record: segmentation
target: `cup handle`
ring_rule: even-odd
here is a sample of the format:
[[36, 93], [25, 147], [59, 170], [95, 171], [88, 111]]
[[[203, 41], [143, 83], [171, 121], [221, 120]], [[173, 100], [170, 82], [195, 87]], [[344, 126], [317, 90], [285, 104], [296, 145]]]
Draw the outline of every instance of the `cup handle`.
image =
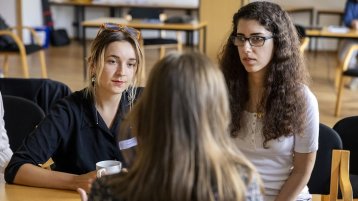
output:
[[97, 178], [101, 178], [103, 174], [105, 174], [106, 171], [105, 168], [102, 168], [98, 170], [97, 173]]

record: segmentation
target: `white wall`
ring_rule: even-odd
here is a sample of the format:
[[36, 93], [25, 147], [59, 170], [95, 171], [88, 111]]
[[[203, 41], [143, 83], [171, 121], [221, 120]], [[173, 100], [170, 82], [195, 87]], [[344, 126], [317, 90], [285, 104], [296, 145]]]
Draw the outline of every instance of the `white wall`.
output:
[[16, 1], [14, 0], [8, 1], [10, 0], [0, 0], [0, 15], [5, 19], [6, 23], [10, 25], [11, 26], [15, 26], [16, 24]]

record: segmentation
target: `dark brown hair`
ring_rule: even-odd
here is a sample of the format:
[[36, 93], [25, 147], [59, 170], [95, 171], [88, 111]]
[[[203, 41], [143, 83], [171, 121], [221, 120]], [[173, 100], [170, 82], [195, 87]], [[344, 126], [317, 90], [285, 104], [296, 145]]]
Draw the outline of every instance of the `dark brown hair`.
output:
[[[306, 71], [302, 56], [299, 50], [299, 39], [295, 28], [288, 14], [278, 5], [273, 3], [261, 1], [257, 1], [246, 5], [240, 9], [233, 16], [231, 35], [236, 35], [239, 20], [255, 20], [267, 30], [271, 32], [274, 37], [274, 50], [272, 59], [267, 68], [267, 72], [264, 83], [265, 90], [260, 103], [260, 107], [264, 112], [263, 127], [264, 147], [269, 140], [276, 139], [282, 136], [286, 136], [294, 134], [301, 134], [304, 128], [304, 120], [306, 104], [303, 94], [303, 87], [307, 81], [308, 75]], [[230, 104], [232, 117], [231, 130], [231, 135], [236, 136], [241, 126], [240, 123], [242, 113], [249, 99], [248, 84], [248, 74], [240, 60], [238, 50], [228, 37], [227, 41], [222, 50], [219, 56], [219, 62], [227, 83], [230, 95]]]

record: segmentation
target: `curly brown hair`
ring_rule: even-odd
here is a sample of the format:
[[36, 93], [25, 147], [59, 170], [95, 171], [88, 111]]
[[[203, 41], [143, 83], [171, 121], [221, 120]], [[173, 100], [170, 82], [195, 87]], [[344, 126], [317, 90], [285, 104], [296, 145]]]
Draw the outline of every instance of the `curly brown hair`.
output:
[[[269, 140], [276, 139], [282, 136], [288, 136], [294, 134], [301, 134], [305, 126], [305, 119], [306, 103], [302, 89], [304, 84], [307, 84], [308, 76], [302, 55], [299, 50], [299, 39], [294, 26], [288, 14], [279, 5], [269, 2], [260, 1], [247, 4], [241, 8], [233, 16], [231, 36], [236, 34], [238, 23], [240, 19], [251, 20], [255, 20], [273, 34], [274, 38], [274, 50], [272, 59], [267, 68], [267, 72], [264, 83], [265, 89], [258, 108], [264, 111], [263, 124], [264, 148]], [[237, 48], [228, 37], [227, 41], [219, 55], [219, 62], [227, 83], [230, 95], [230, 103], [232, 118], [231, 129], [231, 133], [234, 137], [238, 135], [238, 131], [241, 127], [240, 123], [244, 109], [249, 99], [248, 82], [248, 73], [241, 62]]]

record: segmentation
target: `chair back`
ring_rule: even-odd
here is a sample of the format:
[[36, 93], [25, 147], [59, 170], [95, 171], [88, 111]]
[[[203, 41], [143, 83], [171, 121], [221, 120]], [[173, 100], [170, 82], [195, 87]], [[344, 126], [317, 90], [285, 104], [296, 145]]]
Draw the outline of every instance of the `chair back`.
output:
[[23, 140], [26, 136], [32, 132], [32, 131], [45, 116], [43, 110], [35, 103], [24, 98], [13, 96], [7, 95], [3, 95], [4, 115], [5, 126], [9, 140], [10, 148], [15, 152], [21, 145]]
[[304, 53], [304, 50], [308, 47], [309, 43], [309, 41], [310, 41], [308, 37], [306, 37], [306, 29], [305, 27], [301, 25], [295, 24], [295, 26], [298, 36], [300, 40], [300, 49], [301, 53]]
[[358, 175], [358, 116], [350, 116], [352, 117], [347, 117], [340, 120], [333, 126], [333, 128], [339, 135], [342, 140], [343, 144], [343, 149], [351, 151], [350, 152], [350, 173], [356, 175]]
[[319, 194], [326, 195], [330, 194], [331, 167], [332, 161], [332, 151], [336, 149], [342, 149], [342, 142], [338, 134], [331, 128], [321, 123], [320, 122], [319, 129], [319, 147], [317, 153], [315, 164], [310, 179], [308, 183], [309, 192], [312, 194]]
[[295, 24], [295, 27], [299, 38], [301, 39], [306, 37], [306, 34], [305, 27], [301, 25]]
[[[9, 55], [16, 55], [20, 56], [21, 65], [23, 73], [23, 78], [29, 78], [30, 76], [29, 68], [27, 60], [27, 55], [37, 52], [40, 64], [42, 78], [47, 78], [47, 71], [45, 55], [40, 39], [37, 34], [34, 28], [27, 26], [20, 26], [10, 27], [5, 23], [4, 19], [0, 15], [0, 55], [4, 55], [3, 64], [3, 73], [5, 77], [9, 77]], [[30, 33], [30, 37], [34, 39], [31, 44], [27, 44], [23, 43], [22, 38], [22, 34], [24, 30]]]
[[343, 60], [339, 62], [338, 67], [337, 65], [336, 71], [335, 86], [338, 87], [337, 97], [336, 98], [335, 113], [334, 113], [337, 118], [340, 114], [341, 106], [341, 98], [343, 94], [343, 88], [344, 82], [346, 77], [349, 77], [354, 78], [352, 77], [358, 78], [358, 69], [356, 68], [348, 68], [349, 66], [350, 61], [356, 56], [356, 52], [358, 51], [358, 44], [354, 44], [349, 47], [349, 48], [346, 53]]
[[[10, 46], [16, 46], [16, 44], [14, 40], [9, 36], [5, 35], [0, 35], [0, 50], [8, 48]], [[0, 16], [0, 30], [5, 30], [9, 28], [9, 26], [5, 21], [1, 15]]]
[[0, 78], [0, 90], [3, 95], [9, 95], [22, 97], [34, 102], [41, 107], [45, 114], [48, 114], [52, 105], [62, 98], [71, 94], [70, 88], [66, 85], [60, 82], [48, 79], [41, 79], [36, 78], [32, 79], [14, 78]]

